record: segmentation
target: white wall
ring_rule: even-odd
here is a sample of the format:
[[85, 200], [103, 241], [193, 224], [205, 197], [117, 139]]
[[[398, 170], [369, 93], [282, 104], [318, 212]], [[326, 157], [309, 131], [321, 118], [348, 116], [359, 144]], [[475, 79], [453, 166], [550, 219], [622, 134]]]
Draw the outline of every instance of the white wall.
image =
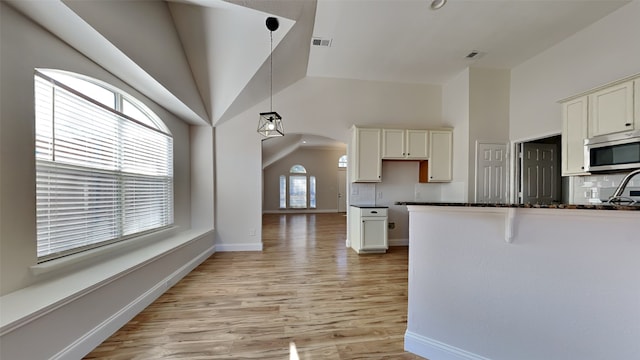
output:
[[190, 167], [196, 175], [191, 177], [191, 190], [190, 194], [191, 206], [190, 212], [191, 222], [191, 227], [195, 229], [214, 229], [214, 209], [215, 199], [214, 195], [215, 185], [214, 141], [215, 133], [215, 129], [208, 126], [190, 126], [190, 139], [191, 147], [190, 158], [191, 160]]
[[[285, 133], [303, 133], [323, 136], [347, 143], [350, 141], [350, 127], [355, 124], [360, 125], [429, 128], [445, 126], [441, 119], [442, 96], [440, 86], [321, 78], [305, 78], [274, 95], [273, 107], [283, 118]], [[216, 128], [216, 215], [217, 250], [254, 250], [261, 249], [262, 180], [260, 136], [256, 132], [258, 113], [270, 108], [268, 99]], [[255, 229], [256, 236], [251, 235]]]
[[492, 141], [507, 141], [509, 136], [509, 108], [510, 70], [501, 69], [470, 68], [470, 85], [469, 96], [470, 118], [470, 146], [475, 144], [475, 140]]
[[[181, 42], [174, 26], [173, 14], [169, 10], [169, 6], [166, 2], [146, 1], [96, 1], [68, 0], [63, 3], [88, 23], [110, 42], [124, 53], [146, 72], [202, 118], [207, 120], [207, 112], [195, 82]], [[158, 54], [162, 54], [162, 61], [158, 61]]]
[[509, 143], [509, 105], [510, 71], [503, 69], [492, 69], [470, 68], [469, 79], [469, 155], [468, 169], [469, 173], [468, 190], [470, 201], [475, 200], [475, 175], [476, 153], [476, 143], [479, 141], [499, 143]]
[[473, 201], [475, 194], [475, 153], [477, 141], [490, 141], [507, 143], [509, 139], [509, 90], [510, 74], [509, 70], [501, 69], [467, 68], [443, 86], [443, 121], [454, 128], [454, 149], [453, 180], [450, 184], [442, 184], [441, 201], [454, 202], [462, 202]]
[[640, 221], [640, 211], [531, 209], [515, 209], [513, 243], [505, 242], [505, 221], [508, 209], [449, 207], [416, 207], [411, 212], [408, 321], [405, 349], [432, 360], [474, 359], [491, 360], [640, 359], [640, 309], [638, 305], [640, 294], [640, 264], [637, 260], [640, 244], [637, 240]]
[[442, 87], [443, 101], [442, 112], [443, 122], [448, 126], [454, 128], [453, 135], [453, 152], [454, 156], [453, 169], [453, 181], [449, 184], [443, 184], [442, 189], [443, 201], [457, 201], [464, 202], [468, 201], [469, 155], [469, 125], [470, 113], [469, 109], [470, 93], [470, 87], [469, 83], [470, 71], [468, 67]]
[[2, 250], [2, 295], [37, 281], [29, 273], [28, 267], [36, 263], [35, 241], [35, 162], [33, 151], [35, 133], [33, 96], [34, 90], [34, 68], [53, 68], [81, 73], [110, 83], [141, 99], [164, 120], [174, 138], [175, 221], [178, 226], [189, 228], [190, 195], [189, 128], [186, 124], [154, 103], [147, 100], [139, 93], [105, 71], [9, 7], [3, 5], [2, 18], [2, 103], [1, 113], [2, 145], [2, 218], [3, 222], [1, 242]]
[[261, 233], [262, 197], [261, 136], [257, 133], [258, 107], [253, 107], [254, 111], [245, 112], [230, 121], [224, 122], [216, 127], [215, 161], [216, 173], [216, 206], [215, 210], [216, 238], [216, 251], [262, 251]]
[[511, 73], [511, 95], [509, 136], [512, 141], [543, 137], [550, 134], [559, 134], [562, 128], [561, 119], [561, 107], [557, 102], [562, 99], [583, 92], [600, 85], [640, 72], [640, 43], [636, 38], [640, 31], [640, 1], [636, 0], [627, 5], [513, 69]]
[[[202, 210], [205, 217], [213, 218], [213, 212], [202, 203], [213, 202], [212, 190], [193, 197], [190, 186], [212, 175], [213, 154], [208, 153], [208, 166], [192, 169], [190, 153], [201, 149], [191, 147], [189, 126], [182, 120], [171, 114], [52, 35], [1, 2], [0, 7], [0, 51], [2, 55], [0, 93], [0, 301], [0, 358], [46, 359], [58, 354], [63, 358], [77, 358], [104, 339], [166, 289], [167, 283], [173, 283], [213, 252], [212, 222], [200, 222], [200, 232], [191, 232], [191, 206]], [[162, 118], [174, 136], [174, 217], [176, 226], [173, 230], [155, 234], [150, 240], [140, 239], [127, 243], [122, 243], [84, 254], [85, 258], [71, 257], [36, 266], [35, 175], [34, 142], [34, 68], [55, 68], [84, 74], [109, 83], [140, 99]], [[196, 143], [203, 144], [212, 143], [213, 132], [208, 131]], [[65, 332], [59, 332], [61, 324], [65, 324]], [[205, 159], [194, 164], [207, 163]]]
[[441, 87], [436, 85], [404, 84], [383, 82], [319, 78], [305, 78], [274, 96], [274, 107], [284, 118], [286, 131], [294, 133], [307, 133], [329, 137], [347, 143], [350, 135], [349, 129], [354, 124], [363, 126], [384, 125], [423, 128], [444, 126], [441, 117]]

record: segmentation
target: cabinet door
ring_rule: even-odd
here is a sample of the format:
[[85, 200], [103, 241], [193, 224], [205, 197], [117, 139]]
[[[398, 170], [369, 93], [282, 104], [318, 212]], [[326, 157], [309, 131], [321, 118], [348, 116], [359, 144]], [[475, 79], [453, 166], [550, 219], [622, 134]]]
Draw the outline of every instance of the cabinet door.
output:
[[405, 149], [405, 130], [397, 129], [382, 129], [382, 159], [401, 159], [405, 158], [406, 154]]
[[634, 129], [633, 98], [633, 82], [629, 81], [618, 85], [612, 86], [594, 93], [589, 96], [590, 111], [588, 133], [589, 137], [625, 131]]
[[452, 131], [448, 130], [433, 130], [429, 132], [429, 151], [430, 157], [428, 163], [429, 182], [447, 182], [452, 180]]
[[428, 130], [407, 130], [406, 133], [407, 144], [406, 149], [406, 157], [410, 159], [427, 159], [429, 155], [428, 153], [429, 149], [428, 144]]
[[360, 224], [361, 222], [361, 218], [360, 209], [356, 207], [351, 206], [349, 207], [348, 226], [348, 238], [349, 244], [354, 250], [358, 251], [361, 247], [361, 228]]
[[587, 127], [588, 121], [588, 97], [584, 96], [562, 104], [563, 108], [562, 154], [562, 176], [581, 174], [585, 174], [584, 167], [585, 154], [584, 147], [584, 141], [588, 135]]
[[355, 128], [355, 135], [353, 141], [354, 154], [355, 158], [353, 162], [353, 173], [352, 181], [357, 182], [381, 182], [381, 141], [380, 137], [381, 133], [380, 129]]
[[362, 243], [361, 250], [388, 249], [387, 230], [387, 217], [361, 217], [361, 239]]

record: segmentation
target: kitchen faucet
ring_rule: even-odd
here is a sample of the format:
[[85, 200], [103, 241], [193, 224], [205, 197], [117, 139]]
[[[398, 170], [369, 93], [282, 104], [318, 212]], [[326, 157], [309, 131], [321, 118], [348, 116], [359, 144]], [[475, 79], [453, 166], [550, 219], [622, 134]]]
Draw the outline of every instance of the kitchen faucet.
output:
[[617, 188], [612, 196], [608, 199], [608, 203], [613, 204], [611, 203], [617, 202], [619, 203], [624, 200], [629, 200], [631, 205], [635, 204], [637, 200], [629, 199], [622, 197], [622, 195], [628, 183], [635, 175], [640, 174], [640, 169], [636, 169], [625, 176]]

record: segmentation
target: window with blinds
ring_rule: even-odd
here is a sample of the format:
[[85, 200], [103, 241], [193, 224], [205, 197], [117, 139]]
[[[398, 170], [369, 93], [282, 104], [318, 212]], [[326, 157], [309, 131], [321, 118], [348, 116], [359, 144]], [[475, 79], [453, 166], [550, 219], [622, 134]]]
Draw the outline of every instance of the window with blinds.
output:
[[37, 249], [38, 261], [42, 262], [107, 244], [166, 227], [173, 223], [173, 140], [168, 130], [156, 115], [134, 98], [106, 84], [75, 74], [50, 70], [38, 70], [35, 75], [36, 175]]

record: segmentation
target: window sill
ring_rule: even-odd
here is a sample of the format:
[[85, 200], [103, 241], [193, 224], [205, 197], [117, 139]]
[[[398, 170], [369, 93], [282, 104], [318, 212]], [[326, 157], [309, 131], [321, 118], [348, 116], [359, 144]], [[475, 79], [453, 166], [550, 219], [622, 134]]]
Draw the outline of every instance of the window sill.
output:
[[32, 266], [31, 270], [43, 279], [32, 285], [0, 297], [0, 336], [12, 331], [61, 306], [85, 295], [152, 262], [157, 259], [209, 234], [212, 230], [193, 230], [178, 232], [176, 228], [158, 232], [124, 243], [118, 243], [88, 252], [89, 254], [67, 257]]
[[150, 245], [155, 242], [170, 238], [176, 235], [178, 227], [173, 226], [168, 228], [157, 231], [133, 238], [92, 249], [75, 254], [66, 256], [60, 258], [39, 263], [30, 267], [31, 273], [36, 276], [44, 276], [45, 274], [62, 272], [69, 268], [83, 265], [93, 261], [99, 261], [131, 251], [142, 246]]

